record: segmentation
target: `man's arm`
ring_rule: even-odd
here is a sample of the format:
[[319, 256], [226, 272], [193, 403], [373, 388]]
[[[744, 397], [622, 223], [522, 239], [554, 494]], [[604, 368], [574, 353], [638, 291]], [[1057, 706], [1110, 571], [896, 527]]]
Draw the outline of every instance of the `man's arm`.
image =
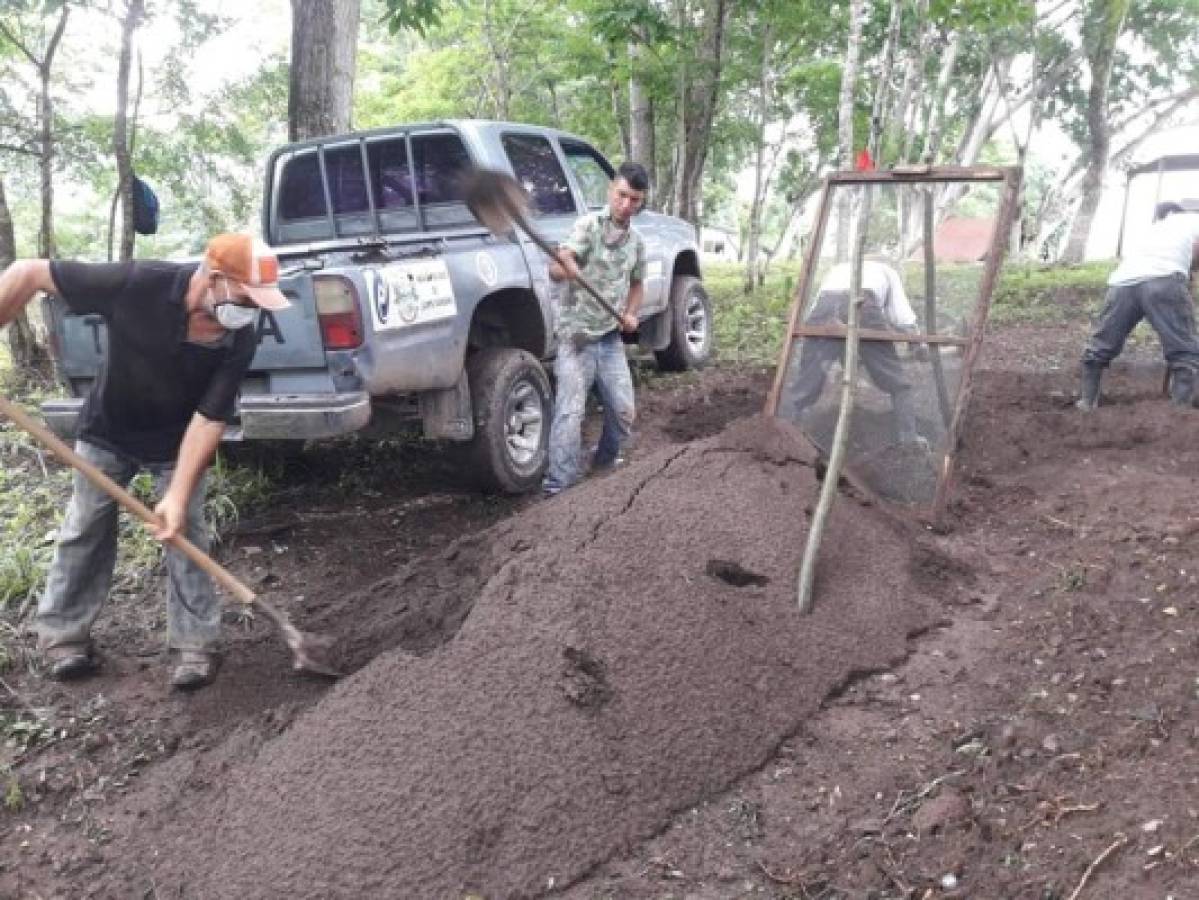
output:
[[15, 261], [0, 276], [0, 328], [14, 320], [39, 291], [48, 292], [55, 292], [56, 288], [50, 273], [49, 261], [37, 259]]
[[634, 332], [638, 326], [638, 314], [644, 295], [643, 282], [638, 279], [631, 282], [626, 304], [625, 310], [621, 317], [621, 330], [627, 332]]
[[575, 280], [579, 274], [579, 267], [576, 253], [568, 247], [558, 247], [556, 257], [551, 257], [551, 261], [548, 266], [548, 274], [553, 281]]
[[203, 473], [215, 454], [224, 433], [225, 423], [208, 419], [196, 412], [192, 418], [183, 437], [171, 480], [163, 497], [154, 509], [163, 524], [155, 530], [155, 536], [158, 540], [167, 541], [182, 531], [186, 520], [186, 512], [189, 501]]

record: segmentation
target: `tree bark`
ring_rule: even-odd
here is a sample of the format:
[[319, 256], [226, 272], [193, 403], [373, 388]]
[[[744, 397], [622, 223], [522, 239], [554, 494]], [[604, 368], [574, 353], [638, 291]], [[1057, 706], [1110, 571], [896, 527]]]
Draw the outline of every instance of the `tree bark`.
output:
[[144, 15], [144, 0], [129, 0], [122, 26], [122, 38], [118, 69], [117, 92], [117, 110], [114, 124], [113, 141], [114, 154], [117, 162], [118, 189], [121, 211], [121, 231], [118, 258], [123, 261], [131, 259], [133, 255], [135, 235], [133, 224], [132, 167], [131, 155], [132, 145], [128, 117], [130, 72], [131, 68], [133, 36]]
[[695, 55], [695, 64], [690, 77], [680, 80], [680, 155], [675, 177], [674, 205], [675, 214], [692, 224], [699, 231], [700, 223], [701, 182], [718, 98], [728, 5], [728, 0], [708, 0], [704, 5], [701, 40]]
[[54, 31], [47, 45], [43, 56], [37, 63], [40, 88], [38, 108], [39, 112], [39, 153], [41, 208], [41, 221], [39, 235], [39, 255], [45, 258], [53, 258], [56, 254], [53, 211], [53, 172], [55, 151], [53, 124], [53, 103], [50, 86], [53, 61], [64, 32], [70, 9], [68, 5], [64, 4]]
[[[44, 363], [44, 352], [38, 345], [26, 309], [22, 309], [12, 321], [8, 329], [8, 341], [11, 355], [15, 368], [24, 370]], [[16, 261], [15, 233], [2, 178], [0, 178], [0, 272]]]
[[1067, 264], [1083, 261], [1093, 219], [1099, 203], [1104, 173], [1109, 162], [1111, 130], [1108, 120], [1108, 97], [1116, 42], [1123, 28], [1131, 0], [1095, 0], [1085, 15], [1083, 30], [1091, 81], [1088, 93], [1086, 118], [1089, 138], [1088, 166], [1082, 182], [1082, 200], [1073, 222], [1063, 259]]
[[[851, 0], [849, 9], [850, 27], [845, 58], [842, 73], [838, 106], [838, 140], [840, 151], [838, 167], [843, 170], [852, 168], [854, 147], [854, 100], [861, 48], [864, 0]], [[837, 227], [835, 241], [836, 261], [844, 261], [848, 251], [851, 191], [842, 191], [837, 211]]]
[[769, 20], [761, 23], [762, 34], [760, 70], [759, 75], [755, 148], [754, 188], [749, 217], [745, 247], [746, 260], [743, 285], [744, 294], [752, 293], [757, 283], [760, 232], [767, 186], [765, 171], [766, 130], [769, 111], [769, 101], [771, 89], [770, 78], [772, 59], [771, 51], [774, 38]]
[[293, 19], [288, 113], [289, 137], [294, 141], [349, 131], [351, 127], [357, 41], [360, 13], [360, 0], [291, 0]]
[[630, 69], [629, 84], [629, 159], [644, 166], [649, 174], [651, 182], [651, 197], [656, 183], [653, 111], [650, 96], [641, 77], [641, 69], [643, 64], [644, 48], [640, 41], [633, 40], [628, 43], [628, 56]]
[[888, 29], [873, 100], [870, 127], [870, 134], [867, 143], [873, 158], [881, 165], [884, 148], [883, 140], [887, 127], [888, 102], [893, 72], [893, 66], [900, 34], [902, 7], [902, 0], [892, 0]]

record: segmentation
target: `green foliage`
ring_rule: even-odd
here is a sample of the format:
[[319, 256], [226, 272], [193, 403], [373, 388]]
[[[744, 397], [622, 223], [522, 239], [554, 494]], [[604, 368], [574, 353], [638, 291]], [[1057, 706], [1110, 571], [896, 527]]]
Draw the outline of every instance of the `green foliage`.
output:
[[[723, 361], [770, 365], [776, 363], [781, 350], [800, 270], [799, 262], [772, 267], [765, 284], [748, 295], [743, 292], [743, 269], [736, 263], [707, 264], [704, 270], [704, 283], [713, 302], [716, 345]], [[1112, 263], [1105, 261], [1076, 266], [1038, 266], [1017, 263], [1003, 267], [992, 301], [988, 320], [994, 324], [1053, 324], [1088, 321], [1102, 304]], [[944, 312], [971, 311], [977, 298], [981, 267], [977, 265], [940, 265], [937, 270], [938, 296]], [[913, 299], [923, 295], [923, 274], [920, 265], [905, 266], [905, 285]]]

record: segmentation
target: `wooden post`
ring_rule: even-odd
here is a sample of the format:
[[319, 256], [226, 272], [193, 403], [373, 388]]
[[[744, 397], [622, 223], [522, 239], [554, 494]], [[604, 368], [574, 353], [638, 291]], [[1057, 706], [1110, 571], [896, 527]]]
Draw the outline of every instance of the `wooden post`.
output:
[[[934, 237], [935, 239], [933, 191], [926, 188], [923, 192], [924, 207], [923, 214], [925, 315], [925, 332], [933, 334], [937, 332], [936, 282]], [[934, 343], [927, 345], [944, 426], [949, 427], [952, 416], [939, 346]]]
[[816, 560], [828, 516], [835, 496], [846, 451], [852, 414], [856, 398], [858, 361], [860, 308], [863, 302], [862, 281], [862, 265], [874, 190], [873, 185], [864, 185], [857, 232], [851, 259], [850, 298], [842, 373], [841, 405], [830, 449], [829, 459], [817, 506], [813, 514], [800, 572], [797, 595], [798, 608], [801, 613], [810, 613]]

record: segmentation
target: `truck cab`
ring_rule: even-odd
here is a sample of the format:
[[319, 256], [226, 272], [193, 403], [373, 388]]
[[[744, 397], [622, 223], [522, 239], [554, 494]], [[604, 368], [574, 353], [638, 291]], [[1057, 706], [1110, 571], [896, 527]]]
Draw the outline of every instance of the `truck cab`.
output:
[[[555, 292], [544, 255], [524, 234], [495, 238], [478, 223], [461, 198], [461, 177], [475, 166], [499, 170], [515, 177], [530, 194], [531, 219], [551, 242], [563, 239], [578, 216], [603, 207], [614, 168], [584, 139], [554, 129], [503, 122], [448, 120], [389, 127], [289, 144], [276, 149], [267, 160], [261, 234], [281, 260], [281, 288], [293, 304], [287, 311], [262, 313], [257, 328], [258, 348], [241, 392], [237, 424], [226, 435], [231, 439], [320, 439], [365, 429], [377, 433], [416, 428], [427, 437], [461, 443], [470, 473], [484, 487], [509, 493], [537, 487], [546, 463], [552, 393], [544, 364], [555, 354]], [[670, 216], [643, 210], [633, 221], [648, 247], [644, 297], [636, 341], [669, 370], [703, 365], [711, 353], [711, 308], [700, 278], [698, 250], [692, 226]], [[104, 353], [104, 323], [94, 316], [73, 317], [52, 299], [46, 312], [60, 369], [72, 397], [44, 405], [47, 420], [67, 434]]]

